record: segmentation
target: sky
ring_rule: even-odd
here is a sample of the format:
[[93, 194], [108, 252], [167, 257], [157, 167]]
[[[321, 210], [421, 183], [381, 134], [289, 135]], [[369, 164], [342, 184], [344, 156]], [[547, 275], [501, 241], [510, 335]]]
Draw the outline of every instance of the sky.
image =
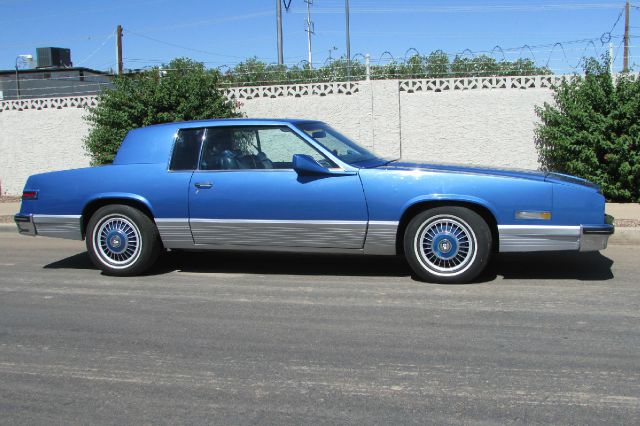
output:
[[[70, 47], [73, 65], [103, 70], [114, 69], [116, 64], [115, 29], [119, 23], [124, 29], [123, 46], [124, 68], [137, 69], [166, 63], [176, 57], [188, 57], [203, 62], [209, 67], [231, 67], [249, 57], [256, 57], [267, 62], [277, 62], [275, 0], [215, 0], [205, 1], [183, 0], [104, 0], [100, 1], [50, 0], [0, 0], [0, 69], [13, 69], [18, 55], [35, 53], [36, 47]], [[439, 49], [452, 55], [461, 54], [469, 57], [485, 53], [499, 59], [531, 58], [539, 65], [546, 65], [557, 73], [570, 73], [578, 69], [581, 56], [603, 55], [609, 48], [609, 33], [619, 19], [611, 34], [616, 69], [622, 68], [623, 0], [616, 0], [350, 0], [351, 55], [357, 59], [369, 53], [372, 63], [403, 59], [415, 53], [426, 54]], [[344, 0], [312, 0], [311, 15], [315, 30], [312, 40], [313, 60], [315, 67], [346, 54]], [[307, 59], [307, 37], [305, 26], [307, 5], [304, 0], [291, 0], [288, 11], [283, 7], [284, 59], [286, 64], [298, 64]], [[640, 0], [631, 9], [631, 64], [640, 64]]]

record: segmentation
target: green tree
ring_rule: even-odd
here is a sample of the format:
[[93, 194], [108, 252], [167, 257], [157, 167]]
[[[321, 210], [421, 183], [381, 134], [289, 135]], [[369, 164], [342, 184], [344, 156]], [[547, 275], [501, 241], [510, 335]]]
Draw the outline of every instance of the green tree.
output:
[[173, 60], [168, 64], [136, 74], [119, 76], [114, 79], [112, 88], [100, 93], [97, 106], [89, 108], [89, 112], [85, 119], [92, 127], [84, 142], [94, 165], [106, 164], [112, 161], [124, 137], [129, 130], [139, 127], [168, 122], [202, 119], [235, 117], [239, 115], [233, 103], [227, 100], [218, 87], [220, 77], [218, 71], [205, 69], [202, 63], [183, 58]]
[[449, 56], [441, 50], [436, 50], [429, 55], [426, 59], [425, 69], [427, 78], [443, 78], [448, 76], [450, 71], [450, 63]]
[[640, 201], [640, 80], [628, 75], [611, 76], [607, 66], [594, 59], [588, 59], [586, 63], [584, 77], [576, 76], [568, 81], [564, 81], [555, 88], [554, 104], [546, 103], [535, 111], [542, 121], [536, 130], [536, 143], [541, 163], [545, 169], [576, 175], [600, 184], [606, 197], [613, 201]]
[[[453, 61], [442, 50], [436, 50], [426, 56], [415, 54], [402, 61], [392, 60], [384, 64], [377, 63], [370, 66], [370, 79], [446, 78], [455, 77], [535, 75], [551, 74], [547, 67], [538, 67], [530, 59], [520, 59], [513, 61], [498, 61], [486, 55], [471, 57], [456, 56]], [[341, 57], [318, 67], [312, 68], [307, 65], [296, 65], [292, 66], [268, 64], [256, 58], [251, 58], [236, 65], [222, 76], [224, 84], [231, 86], [247, 86], [277, 84], [287, 84], [358, 80], [363, 80], [366, 75], [366, 68], [362, 61], [351, 60], [350, 76], [347, 70], [347, 58]]]

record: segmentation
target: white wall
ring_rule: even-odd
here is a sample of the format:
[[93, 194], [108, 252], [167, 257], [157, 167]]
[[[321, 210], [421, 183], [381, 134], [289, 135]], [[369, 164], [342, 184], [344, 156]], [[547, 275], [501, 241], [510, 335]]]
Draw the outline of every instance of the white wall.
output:
[[537, 169], [538, 161], [534, 141], [534, 130], [536, 121], [535, 106], [552, 101], [552, 91], [538, 77], [530, 87], [522, 88], [517, 83], [508, 88], [455, 88], [452, 79], [440, 80], [451, 83], [448, 90], [437, 91], [424, 89], [412, 92], [401, 90], [401, 82], [397, 80], [358, 82], [358, 92], [351, 94], [341, 94], [273, 97], [273, 92], [264, 93], [265, 87], [248, 94], [257, 96], [246, 99], [247, 92], [242, 93], [241, 108], [250, 118], [276, 118], [281, 117], [317, 119], [325, 121], [363, 145], [384, 156], [426, 161], [467, 163]]
[[[384, 156], [427, 161], [466, 163], [524, 168], [537, 168], [538, 164], [534, 142], [535, 106], [552, 101], [550, 87], [560, 76], [419, 80], [393, 80], [239, 88], [229, 89], [228, 96], [238, 102], [241, 110], [250, 118], [307, 118], [325, 121], [363, 145]], [[90, 165], [82, 143], [89, 129], [82, 117], [86, 113], [82, 106], [95, 104], [95, 97], [74, 97], [0, 102], [0, 182], [3, 194], [20, 194], [28, 176], [35, 173]]]
[[62, 109], [48, 109], [40, 110], [26, 109], [22, 111], [6, 111], [0, 112], [0, 184], [3, 195], [20, 195], [29, 175], [61, 169], [85, 167], [89, 165], [90, 159], [86, 156], [82, 143], [82, 138], [88, 133], [88, 127], [82, 118], [86, 112], [79, 108], [66, 108]]
[[451, 162], [537, 169], [538, 161], [534, 141], [534, 131], [536, 120], [534, 106], [552, 101], [551, 92], [546, 89], [501, 89], [478, 91], [460, 91], [437, 93], [409, 93], [401, 92], [400, 98], [401, 108], [402, 156], [408, 158], [441, 162]]

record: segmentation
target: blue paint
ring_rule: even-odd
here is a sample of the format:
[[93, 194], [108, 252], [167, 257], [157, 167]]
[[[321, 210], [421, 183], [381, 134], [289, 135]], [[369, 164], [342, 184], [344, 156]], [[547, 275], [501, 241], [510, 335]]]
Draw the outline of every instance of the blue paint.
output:
[[[596, 185], [575, 177], [534, 171], [492, 169], [470, 166], [410, 163], [378, 158], [359, 164], [349, 164], [341, 161], [295, 126], [308, 120], [225, 119], [162, 124], [134, 130], [128, 133], [112, 165], [39, 174], [28, 179], [24, 189], [39, 191], [38, 200], [27, 200], [22, 203], [20, 214], [80, 215], [91, 202], [124, 199], [140, 203], [148, 208], [156, 218], [190, 218], [300, 220], [377, 221], [399, 221], [405, 211], [418, 203], [437, 202], [452, 202], [471, 203], [483, 207], [495, 217], [498, 224], [551, 225], [604, 225], [604, 199]], [[231, 125], [287, 126], [349, 173], [303, 176], [293, 170], [169, 171], [167, 167], [176, 133], [179, 129]], [[517, 220], [514, 212], [521, 211], [551, 211], [552, 220]], [[197, 189], [194, 184], [205, 181], [212, 184], [211, 189]]]

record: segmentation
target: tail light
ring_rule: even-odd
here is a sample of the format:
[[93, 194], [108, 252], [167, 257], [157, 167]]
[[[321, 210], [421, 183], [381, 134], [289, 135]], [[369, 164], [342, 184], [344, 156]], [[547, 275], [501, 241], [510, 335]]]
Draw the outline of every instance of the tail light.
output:
[[22, 200], [33, 200], [38, 198], [38, 192], [36, 191], [23, 191], [22, 198]]

